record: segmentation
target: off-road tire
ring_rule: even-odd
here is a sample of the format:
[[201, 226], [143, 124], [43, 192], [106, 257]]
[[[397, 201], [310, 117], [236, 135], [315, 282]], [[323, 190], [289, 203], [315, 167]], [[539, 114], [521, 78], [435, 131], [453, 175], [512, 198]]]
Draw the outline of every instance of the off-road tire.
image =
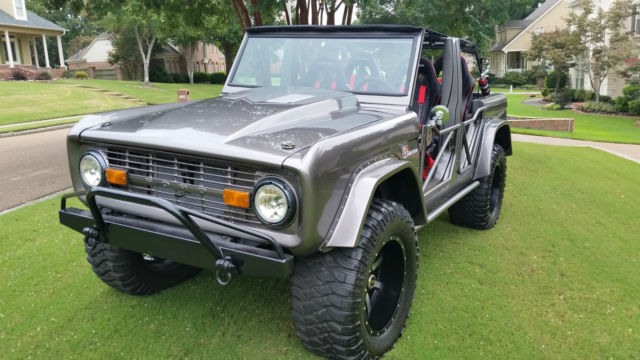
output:
[[500, 145], [495, 144], [492, 151], [490, 174], [484, 177], [479, 180], [480, 184], [471, 192], [448, 209], [451, 224], [463, 226], [478, 229], [489, 229], [495, 226], [499, 218], [504, 192], [506, 180], [506, 155], [504, 150]]
[[[418, 263], [418, 244], [413, 221], [407, 210], [400, 204], [390, 201], [374, 199], [362, 230], [358, 246], [354, 248], [336, 248], [327, 253], [319, 253], [296, 262], [296, 266], [292, 281], [292, 315], [297, 335], [308, 350], [321, 356], [337, 359], [360, 359], [379, 358], [392, 348], [402, 333], [409, 315], [416, 284]], [[377, 279], [381, 284], [371, 287], [372, 275], [374, 284]], [[367, 306], [367, 293], [371, 304]], [[366, 314], [371, 306], [371, 315]], [[390, 298], [386, 295], [396, 292]]]
[[94, 273], [106, 284], [119, 291], [133, 295], [149, 295], [178, 284], [190, 278], [198, 273], [201, 269], [163, 259], [147, 260], [143, 254], [122, 249], [103, 242], [97, 242], [93, 248], [85, 245], [86, 259], [90, 264]]

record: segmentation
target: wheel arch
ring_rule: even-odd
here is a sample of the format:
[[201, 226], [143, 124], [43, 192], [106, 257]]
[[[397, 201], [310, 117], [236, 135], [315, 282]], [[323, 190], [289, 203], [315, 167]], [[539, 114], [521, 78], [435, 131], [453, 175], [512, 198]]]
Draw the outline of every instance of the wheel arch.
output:
[[507, 156], [512, 155], [512, 145], [510, 127], [507, 121], [494, 121], [488, 123], [485, 128], [482, 143], [474, 177], [476, 179], [489, 175], [491, 170], [491, 155], [495, 144], [499, 145], [504, 149]]
[[340, 212], [337, 216], [331, 229], [325, 238], [322, 248], [341, 247], [352, 247], [357, 246], [361, 230], [373, 199], [378, 198], [397, 202], [404, 206], [411, 215], [416, 225], [426, 224], [426, 209], [417, 171], [408, 161], [401, 161], [397, 159], [385, 159], [365, 168], [357, 175], [352, 183], [351, 188]]

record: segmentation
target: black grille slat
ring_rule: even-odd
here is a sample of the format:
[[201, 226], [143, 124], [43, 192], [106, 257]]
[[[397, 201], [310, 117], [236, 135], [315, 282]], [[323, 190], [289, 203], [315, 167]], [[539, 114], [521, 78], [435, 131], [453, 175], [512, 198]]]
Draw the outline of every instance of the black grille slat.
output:
[[222, 189], [228, 188], [251, 192], [259, 176], [253, 171], [243, 168], [238, 168], [220, 161], [200, 159], [178, 154], [171, 154], [135, 148], [115, 147], [102, 148], [109, 166], [127, 171], [129, 175], [129, 183], [126, 187], [115, 185], [113, 187], [124, 188], [134, 193], [145, 194], [168, 200], [175, 204], [211, 215], [215, 217], [237, 223], [261, 226], [252, 209], [245, 209], [226, 205], [222, 200]]

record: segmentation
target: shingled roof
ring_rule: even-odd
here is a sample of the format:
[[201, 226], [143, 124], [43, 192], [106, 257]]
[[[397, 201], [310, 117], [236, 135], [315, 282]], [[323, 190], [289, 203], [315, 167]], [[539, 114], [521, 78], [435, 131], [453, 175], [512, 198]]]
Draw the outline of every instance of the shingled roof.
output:
[[17, 19], [13, 17], [4, 11], [0, 9], [0, 25], [5, 25], [15, 27], [19, 27], [37, 29], [42, 29], [58, 31], [63, 32], [67, 30], [50, 21], [39, 16], [31, 11], [27, 10], [27, 20], [23, 20]]
[[543, 3], [539, 4], [539, 6], [532, 12], [528, 16], [521, 20], [511, 20], [506, 22], [499, 30], [510, 28], [518, 28], [522, 30], [516, 34], [505, 42], [494, 46], [488, 51], [500, 51], [522, 32], [527, 28], [533, 23], [546, 13], [561, 0], [548, 0]]

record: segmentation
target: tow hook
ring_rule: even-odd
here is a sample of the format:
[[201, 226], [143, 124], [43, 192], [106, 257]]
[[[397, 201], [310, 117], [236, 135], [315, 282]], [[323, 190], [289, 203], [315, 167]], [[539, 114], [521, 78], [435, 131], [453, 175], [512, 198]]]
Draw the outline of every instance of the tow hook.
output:
[[92, 226], [93, 227], [87, 227], [83, 228], [82, 232], [84, 236], [84, 241], [87, 248], [92, 250], [95, 249], [97, 243], [97, 239], [99, 235], [99, 233], [96, 227]]
[[216, 280], [220, 285], [225, 286], [229, 284], [232, 279], [232, 271], [237, 269], [236, 268], [232, 261], [231, 257], [227, 256], [222, 259], [218, 259], [216, 262]]

